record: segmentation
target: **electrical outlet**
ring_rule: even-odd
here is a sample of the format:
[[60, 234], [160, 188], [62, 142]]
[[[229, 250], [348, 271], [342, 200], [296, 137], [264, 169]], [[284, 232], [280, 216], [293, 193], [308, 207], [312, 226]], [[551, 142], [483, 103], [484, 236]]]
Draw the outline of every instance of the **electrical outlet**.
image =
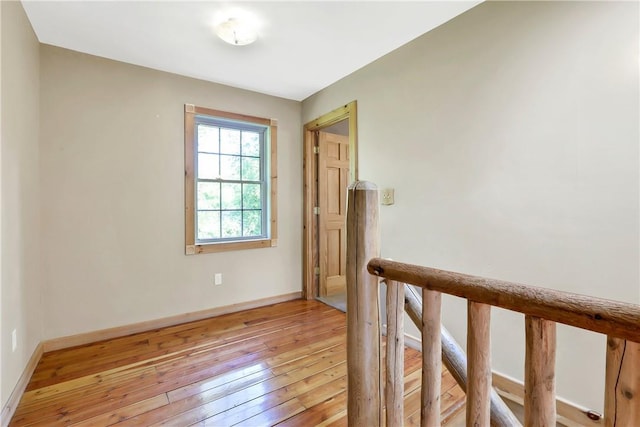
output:
[[216, 273], [214, 277], [214, 285], [222, 285], [222, 274], [220, 273]]
[[12, 332], [12, 352], [15, 352], [17, 347], [17, 331], [15, 328]]

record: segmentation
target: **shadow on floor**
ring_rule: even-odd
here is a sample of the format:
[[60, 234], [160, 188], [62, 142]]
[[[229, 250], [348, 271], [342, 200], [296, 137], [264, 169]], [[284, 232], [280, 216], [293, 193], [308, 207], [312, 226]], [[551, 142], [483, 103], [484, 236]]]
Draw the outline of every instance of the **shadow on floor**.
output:
[[346, 304], [347, 298], [346, 293], [339, 293], [341, 294], [336, 294], [328, 296], [321, 297], [317, 297], [317, 301], [318, 300], [324, 303], [341, 311], [346, 313]]

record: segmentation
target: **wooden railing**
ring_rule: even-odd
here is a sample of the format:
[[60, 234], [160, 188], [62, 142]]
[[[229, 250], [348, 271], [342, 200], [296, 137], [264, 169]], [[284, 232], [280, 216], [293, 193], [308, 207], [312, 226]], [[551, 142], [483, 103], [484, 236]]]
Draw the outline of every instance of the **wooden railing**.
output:
[[[374, 184], [356, 181], [349, 189], [347, 224], [347, 263], [348, 417], [349, 426], [381, 426], [386, 406], [386, 426], [401, 426], [403, 422], [403, 374], [404, 334], [402, 327], [404, 316], [404, 282], [422, 288], [422, 346], [423, 364], [421, 410], [421, 426], [440, 426], [440, 384], [442, 356], [440, 311], [442, 293], [464, 298], [468, 301], [466, 417], [468, 426], [489, 426], [491, 413], [490, 312], [492, 305], [524, 314], [526, 342], [525, 371], [525, 426], [556, 426], [555, 370], [555, 322], [608, 335], [605, 389], [605, 426], [640, 426], [640, 306], [445, 271], [379, 259], [378, 192]], [[379, 308], [379, 280], [382, 276], [387, 281], [387, 323], [386, 382], [381, 379], [381, 346]]]

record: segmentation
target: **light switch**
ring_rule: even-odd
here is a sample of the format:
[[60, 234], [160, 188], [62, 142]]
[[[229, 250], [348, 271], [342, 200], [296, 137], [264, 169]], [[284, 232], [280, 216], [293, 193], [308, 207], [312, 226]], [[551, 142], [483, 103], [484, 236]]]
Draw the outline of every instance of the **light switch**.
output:
[[392, 188], [386, 188], [381, 190], [381, 204], [384, 205], [393, 205], [394, 203], [394, 189]]

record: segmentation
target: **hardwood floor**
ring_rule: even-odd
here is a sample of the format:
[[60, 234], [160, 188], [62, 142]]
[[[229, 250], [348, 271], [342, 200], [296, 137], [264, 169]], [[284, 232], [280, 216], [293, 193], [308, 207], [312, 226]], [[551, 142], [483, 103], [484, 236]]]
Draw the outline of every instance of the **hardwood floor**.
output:
[[[11, 422], [10, 426], [151, 426], [256, 426], [269, 425], [292, 426], [346, 426], [346, 318], [343, 313], [316, 301], [297, 300], [82, 346], [46, 353], [39, 363]], [[407, 348], [405, 367], [405, 403], [406, 425], [419, 425], [420, 375], [420, 353]], [[442, 381], [442, 411], [445, 419], [454, 415], [464, 404], [464, 395], [449, 373], [444, 370]]]

